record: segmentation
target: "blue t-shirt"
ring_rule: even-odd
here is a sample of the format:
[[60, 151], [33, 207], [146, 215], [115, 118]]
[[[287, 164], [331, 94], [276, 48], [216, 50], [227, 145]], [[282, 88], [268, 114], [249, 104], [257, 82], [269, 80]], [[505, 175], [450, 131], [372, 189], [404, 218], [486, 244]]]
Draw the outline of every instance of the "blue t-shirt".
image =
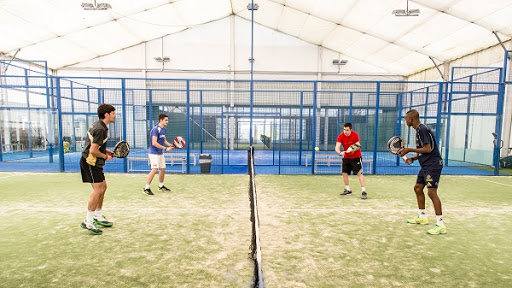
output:
[[431, 149], [431, 153], [423, 153], [419, 154], [418, 159], [422, 168], [428, 168], [437, 169], [443, 167], [443, 161], [439, 151], [437, 143], [434, 135], [430, 128], [424, 124], [420, 124], [416, 130], [416, 148], [424, 148], [425, 144], [430, 143]]
[[153, 147], [152, 141], [153, 143], [153, 136], [157, 136], [157, 141], [160, 145], [164, 146], [164, 141], [166, 140], [165, 136], [166, 132], [166, 128], [162, 128], [158, 125], [157, 125], [151, 130], [150, 135], [150, 139], [151, 143], [149, 149], [149, 154], [153, 154], [162, 155], [163, 153], [163, 149], [158, 148], [154, 146]]

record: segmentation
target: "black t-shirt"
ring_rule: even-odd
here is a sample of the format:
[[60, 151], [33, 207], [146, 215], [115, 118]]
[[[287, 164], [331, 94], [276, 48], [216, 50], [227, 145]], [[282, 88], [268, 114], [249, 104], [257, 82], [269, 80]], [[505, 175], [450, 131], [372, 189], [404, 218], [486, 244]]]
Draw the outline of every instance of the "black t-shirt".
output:
[[[106, 145], [108, 138], [108, 128], [103, 121], [99, 120], [91, 125], [88, 130], [84, 149], [82, 152], [82, 157], [87, 158], [89, 155], [89, 151], [92, 143], [99, 144], [99, 152], [106, 154]], [[95, 167], [102, 167], [105, 163], [105, 159], [101, 158], [97, 158]]]
[[418, 154], [418, 159], [422, 168], [443, 168], [443, 161], [439, 151], [437, 143], [435, 137], [433, 133], [428, 126], [424, 125], [425, 124], [420, 124], [416, 130], [416, 148], [424, 148], [425, 144], [429, 143], [431, 147], [431, 151], [428, 153], [424, 153]]

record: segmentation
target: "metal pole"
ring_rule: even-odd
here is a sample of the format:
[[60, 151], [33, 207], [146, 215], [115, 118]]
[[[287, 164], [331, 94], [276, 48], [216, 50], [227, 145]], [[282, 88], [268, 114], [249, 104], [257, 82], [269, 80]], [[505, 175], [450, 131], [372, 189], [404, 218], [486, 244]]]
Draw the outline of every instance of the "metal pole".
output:
[[254, 59], [253, 55], [254, 49], [254, 9], [254, 0], [251, 0], [251, 46], [250, 67], [250, 126], [249, 145], [252, 146], [253, 144], [253, 121], [254, 99], [254, 90], [253, 92], [254, 87], [253, 70]]

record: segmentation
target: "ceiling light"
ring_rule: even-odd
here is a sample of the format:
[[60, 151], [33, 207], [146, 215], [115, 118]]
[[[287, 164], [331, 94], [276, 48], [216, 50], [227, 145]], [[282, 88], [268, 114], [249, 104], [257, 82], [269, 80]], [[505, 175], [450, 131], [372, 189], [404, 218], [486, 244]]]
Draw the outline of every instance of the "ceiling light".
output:
[[418, 9], [409, 9], [408, 2], [408, 0], [407, 0], [406, 9], [396, 9], [392, 11], [392, 15], [393, 14], [396, 16], [419, 16], [420, 12], [420, 10]]
[[346, 65], [348, 61], [349, 60], [342, 60], [334, 59], [332, 62], [333, 65]]
[[96, 0], [94, 0], [93, 3], [84, 2], [83, 1], [81, 5], [84, 10], [105, 10], [110, 9], [112, 8], [110, 4], [106, 3], [96, 3]]
[[158, 62], [169, 62], [170, 60], [170, 58], [166, 56], [162, 57], [164, 58], [160, 57], [154, 57], [154, 60]]
[[257, 10], [259, 9], [259, 5], [256, 3], [254, 3], [254, 5], [250, 3], [247, 5], [247, 9], [250, 10]]

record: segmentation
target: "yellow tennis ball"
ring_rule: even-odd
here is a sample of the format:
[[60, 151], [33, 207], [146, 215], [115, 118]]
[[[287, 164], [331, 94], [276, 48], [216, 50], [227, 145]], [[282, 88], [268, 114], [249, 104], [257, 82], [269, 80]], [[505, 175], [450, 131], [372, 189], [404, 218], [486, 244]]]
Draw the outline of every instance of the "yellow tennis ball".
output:
[[315, 151], [319, 151], [320, 150], [319, 147], [315, 147]]

